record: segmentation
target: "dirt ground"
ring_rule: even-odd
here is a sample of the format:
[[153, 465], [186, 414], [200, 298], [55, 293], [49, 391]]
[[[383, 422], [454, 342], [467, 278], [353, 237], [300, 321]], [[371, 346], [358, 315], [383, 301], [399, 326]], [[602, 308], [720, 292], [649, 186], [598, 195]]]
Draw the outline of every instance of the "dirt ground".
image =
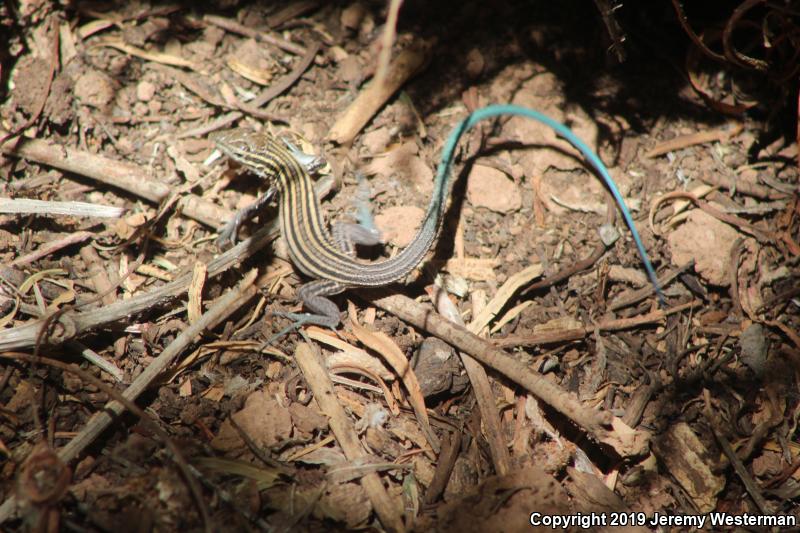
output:
[[[800, 530], [800, 445], [798, 441], [800, 345], [800, 202], [798, 198], [796, 13], [778, 6], [733, 2], [684, 13], [668, 2], [611, 7], [602, 2], [405, 2], [398, 14], [382, 2], [214, 2], [198, 5], [26, 1], [0, 7], [2, 50], [0, 292], [0, 530], [52, 531], [390, 530], [507, 531], [568, 529], [574, 531]], [[385, 246], [358, 250], [364, 262], [389, 257], [413, 240], [425, 212], [443, 145], [456, 123], [478, 107], [508, 102], [533, 108], [566, 125], [602, 157], [628, 205], [663, 288], [663, 303], [651, 286], [631, 236], [605, 188], [576, 151], [544, 126], [520, 117], [486, 121], [464, 135], [440, 238], [419, 269], [383, 291], [349, 290], [333, 298], [344, 318], [336, 330], [307, 326], [266, 342], [291, 324], [281, 313], [303, 310], [295, 292], [307, 279], [294, 269], [275, 226], [275, 202], [240, 229], [236, 247], [217, 245], [216, 234], [237, 210], [254, 202], [270, 184], [219, 154], [209, 135], [232, 127], [285, 135], [326, 162], [315, 178], [327, 221], [355, 221], [357, 199], [367, 195], [355, 176], [363, 173]]]

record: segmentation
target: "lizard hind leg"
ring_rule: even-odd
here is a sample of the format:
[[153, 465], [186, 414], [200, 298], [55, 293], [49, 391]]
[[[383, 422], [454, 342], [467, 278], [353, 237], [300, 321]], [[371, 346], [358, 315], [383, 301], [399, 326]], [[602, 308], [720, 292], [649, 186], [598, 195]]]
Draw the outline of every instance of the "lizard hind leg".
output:
[[311, 313], [295, 313], [273, 312], [274, 315], [286, 317], [292, 321], [290, 325], [276, 333], [266, 341], [262, 348], [271, 345], [294, 330], [298, 330], [306, 325], [315, 325], [335, 329], [341, 321], [338, 306], [327, 297], [342, 292], [346, 287], [334, 281], [324, 280], [317, 280], [304, 284], [298, 291], [298, 297]]
[[303, 314], [303, 322], [309, 324], [315, 324], [333, 329], [340, 323], [340, 313], [339, 309], [333, 301], [327, 297], [341, 293], [346, 287], [338, 282], [329, 280], [316, 280], [305, 284], [298, 291], [298, 298], [303, 301], [305, 306], [311, 313]]

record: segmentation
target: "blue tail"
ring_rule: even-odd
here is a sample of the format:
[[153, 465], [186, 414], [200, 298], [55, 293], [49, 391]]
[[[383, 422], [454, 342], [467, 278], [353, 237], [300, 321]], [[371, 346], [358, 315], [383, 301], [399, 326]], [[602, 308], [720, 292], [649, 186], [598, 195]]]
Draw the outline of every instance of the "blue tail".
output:
[[[504, 115], [510, 115], [523, 116], [537, 121], [549, 127], [580, 151], [585, 158], [602, 178], [612, 194], [632, 235], [648, 276], [663, 306], [665, 302], [663, 293], [657, 279], [655, 272], [630, 214], [616, 185], [604, 164], [596, 154], [567, 127], [543, 114], [531, 109], [509, 104], [499, 104], [477, 109], [457, 125], [449, 137], [444, 147], [435, 182], [437, 187], [442, 187], [446, 185], [453, 159], [456, 145], [461, 136], [481, 120]], [[442, 197], [439, 191], [434, 191], [434, 198]]]

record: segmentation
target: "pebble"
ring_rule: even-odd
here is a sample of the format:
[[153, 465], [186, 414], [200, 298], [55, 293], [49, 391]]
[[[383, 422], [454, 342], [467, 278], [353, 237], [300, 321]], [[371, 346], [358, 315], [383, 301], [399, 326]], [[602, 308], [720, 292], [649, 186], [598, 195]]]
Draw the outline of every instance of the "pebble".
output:
[[147, 102], [151, 100], [155, 94], [156, 88], [154, 84], [148, 81], [142, 81], [137, 84], [136, 89], [136, 95], [138, 100], [143, 102]]

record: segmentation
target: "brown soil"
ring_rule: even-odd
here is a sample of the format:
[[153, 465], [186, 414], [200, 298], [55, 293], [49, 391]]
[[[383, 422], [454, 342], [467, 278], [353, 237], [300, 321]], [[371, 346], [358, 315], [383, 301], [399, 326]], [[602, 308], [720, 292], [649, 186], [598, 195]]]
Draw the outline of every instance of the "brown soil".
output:
[[[592, 3], [452, 2], [402, 4], [390, 57], [419, 63], [398, 91], [386, 97], [349, 142], [332, 142], [358, 97], [374, 84], [385, 37], [387, 6], [377, 3], [219, 1], [200, 7], [140, 3], [63, 5], [29, 0], [0, 8], [3, 88], [0, 161], [4, 199], [87, 203], [124, 209], [117, 217], [56, 213], [54, 203], [0, 216], [0, 529], [99, 531], [397, 529], [483, 531], [528, 531], [531, 517], [573, 517], [572, 531], [597, 512], [593, 529], [655, 530], [654, 517], [761, 516], [800, 519], [797, 371], [800, 366], [800, 215], [796, 136], [796, 74], [787, 48], [797, 20], [772, 6], [733, 18], [733, 45], [748, 58], [713, 60], [692, 44], [671, 6], [624, 7], [604, 21]], [[281, 240], [227, 251], [214, 244], [217, 229], [269, 187], [260, 178], [213, 154], [209, 133], [235, 127], [285, 133], [329, 163], [320, 173], [327, 221], [353, 221], [358, 171], [368, 176], [374, 213], [387, 245], [358, 251], [365, 261], [390, 256], [413, 239], [429, 197], [443, 143], [455, 124], [477, 106], [510, 102], [532, 107], [566, 124], [602, 157], [625, 198], [664, 286], [663, 306], [651, 289], [629, 231], [616, 216], [620, 239], [605, 247], [598, 233], [609, 217], [607, 191], [570, 146], [537, 123], [518, 118], [487, 122], [464, 136], [442, 236], [420, 269], [382, 295], [351, 290], [334, 298], [344, 317], [336, 332], [310, 327], [263, 345], [290, 322], [274, 312], [300, 311], [295, 291], [307, 280], [292, 268]], [[687, 13], [688, 26], [708, 37], [735, 16], [734, 5]], [[239, 240], [256, 235], [276, 217], [271, 207], [240, 229]], [[439, 315], [460, 320], [486, 341], [434, 322]], [[680, 522], [661, 530], [687, 530]]]

